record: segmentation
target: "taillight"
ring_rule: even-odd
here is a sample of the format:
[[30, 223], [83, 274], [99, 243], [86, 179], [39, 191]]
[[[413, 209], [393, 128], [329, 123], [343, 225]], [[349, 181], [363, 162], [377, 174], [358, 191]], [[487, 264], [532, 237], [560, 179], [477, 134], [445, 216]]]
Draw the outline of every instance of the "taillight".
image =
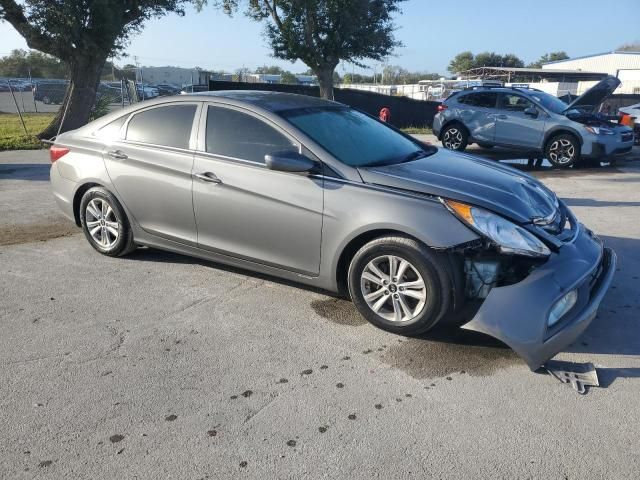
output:
[[51, 146], [49, 150], [50, 158], [51, 163], [53, 163], [68, 153], [69, 153], [70, 149], [66, 147], [63, 147], [54, 145], [52, 146]]
[[439, 104], [437, 107], [437, 111], [440, 112], [441, 112], [447, 109], [448, 108], [447, 105], [443, 104]]

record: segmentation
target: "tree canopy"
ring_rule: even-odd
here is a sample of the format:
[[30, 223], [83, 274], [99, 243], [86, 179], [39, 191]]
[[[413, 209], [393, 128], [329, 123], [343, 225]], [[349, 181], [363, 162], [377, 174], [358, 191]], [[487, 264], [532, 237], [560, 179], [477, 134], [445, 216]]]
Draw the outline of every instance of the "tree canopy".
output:
[[0, 76], [8, 77], [27, 78], [30, 76], [36, 78], [65, 78], [68, 74], [68, 67], [58, 59], [52, 56], [33, 50], [27, 51], [20, 49], [15, 49], [7, 56], [0, 58]]
[[565, 51], [558, 51], [554, 52], [546, 53], [543, 55], [536, 61], [529, 64], [528, 67], [533, 68], [541, 68], [543, 64], [555, 61], [563, 60], [570, 58]]
[[362, 66], [366, 59], [379, 61], [390, 55], [395, 48], [401, 45], [395, 38], [392, 15], [399, 11], [399, 5], [405, 0], [210, 0], [195, 0], [200, 7], [210, 2], [231, 15], [241, 8], [248, 17], [265, 24], [265, 35], [275, 57], [292, 61], [301, 60], [311, 69], [318, 78], [322, 97], [332, 98], [334, 71], [341, 60]]
[[466, 51], [460, 53], [453, 58], [450, 63], [448, 69], [452, 73], [459, 73], [473, 68], [488, 67], [510, 67], [517, 68], [524, 67], [524, 63], [520, 58], [513, 54], [507, 54], [503, 55], [492, 52], [483, 52], [475, 55], [470, 51]]
[[[70, 75], [70, 84], [61, 111], [68, 111], [62, 131], [76, 128], [86, 123], [95, 100], [100, 74], [107, 58], [116, 54], [124, 48], [131, 34], [138, 32], [145, 21], [153, 17], [159, 17], [171, 12], [183, 14], [183, 6], [191, 0], [20, 0], [0, 0], [0, 20], [6, 20], [23, 36], [29, 47], [56, 57], [67, 65]], [[62, 119], [59, 114], [43, 135], [52, 137]]]

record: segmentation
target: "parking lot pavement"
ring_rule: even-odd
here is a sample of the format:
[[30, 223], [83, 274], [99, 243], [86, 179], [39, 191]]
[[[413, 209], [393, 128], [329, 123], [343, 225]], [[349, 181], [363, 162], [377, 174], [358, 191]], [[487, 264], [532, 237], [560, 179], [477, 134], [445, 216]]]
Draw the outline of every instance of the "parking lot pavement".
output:
[[[5, 245], [0, 247], [0, 478], [291, 478], [350, 478], [637, 478], [640, 471], [638, 399], [640, 395], [640, 227], [637, 214], [640, 203], [640, 164], [562, 173], [544, 172], [544, 181], [559, 192], [579, 217], [619, 253], [619, 271], [593, 325], [560, 359], [597, 364], [602, 386], [582, 396], [548, 375], [531, 373], [517, 356], [490, 339], [462, 332], [436, 332], [423, 339], [405, 339], [370, 327], [350, 303], [276, 280], [169, 253], [143, 249], [126, 258], [113, 259], [97, 255], [71, 223], [57, 215], [46, 177], [46, 152], [0, 153], [0, 225]], [[39, 225], [49, 224], [67, 236], [41, 235]]]

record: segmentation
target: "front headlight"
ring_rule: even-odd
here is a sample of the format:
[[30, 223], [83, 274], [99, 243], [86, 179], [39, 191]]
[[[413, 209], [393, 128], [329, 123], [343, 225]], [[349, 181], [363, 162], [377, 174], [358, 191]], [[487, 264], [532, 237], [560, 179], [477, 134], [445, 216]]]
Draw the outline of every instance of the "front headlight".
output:
[[590, 132], [597, 135], [614, 135], [615, 133], [614, 131], [608, 128], [604, 127], [585, 126], [585, 129]]
[[547, 257], [552, 252], [539, 239], [524, 229], [501, 217], [486, 210], [459, 202], [451, 200], [444, 200], [445, 205], [470, 227], [497, 244], [501, 252], [536, 257]]

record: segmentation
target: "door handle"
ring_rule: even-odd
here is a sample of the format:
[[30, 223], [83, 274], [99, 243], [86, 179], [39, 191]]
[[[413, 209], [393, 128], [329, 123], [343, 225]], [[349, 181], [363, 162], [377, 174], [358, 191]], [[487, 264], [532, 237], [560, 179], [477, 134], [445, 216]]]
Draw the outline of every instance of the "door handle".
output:
[[506, 120], [508, 117], [508, 116], [503, 114], [499, 114], [498, 116], [497, 114], [497, 118], [502, 120]]
[[221, 181], [214, 173], [210, 172], [206, 172], [202, 173], [198, 173], [194, 175], [197, 178], [203, 181], [211, 183], [215, 183], [217, 184], [222, 183]]
[[116, 151], [109, 151], [108, 154], [111, 157], [115, 159], [119, 159], [124, 160], [122, 159], [127, 159], [128, 157], [126, 154], [119, 150], [114, 150]]

